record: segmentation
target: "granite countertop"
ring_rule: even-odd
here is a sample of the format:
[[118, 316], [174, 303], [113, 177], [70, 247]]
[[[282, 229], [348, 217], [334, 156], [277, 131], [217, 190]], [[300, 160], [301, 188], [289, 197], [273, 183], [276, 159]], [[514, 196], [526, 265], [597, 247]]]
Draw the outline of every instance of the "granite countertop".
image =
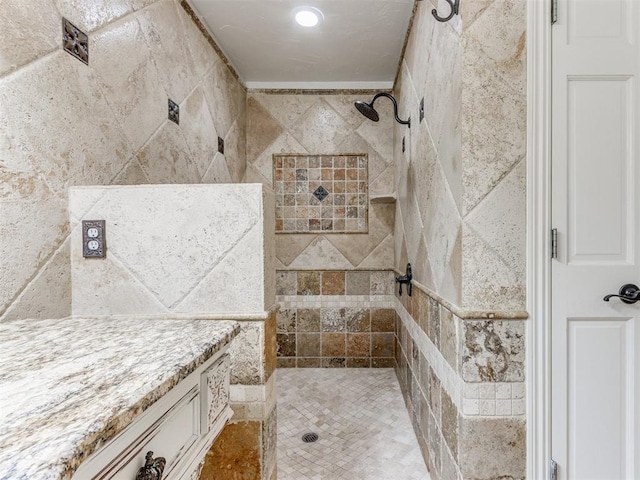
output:
[[231, 321], [187, 320], [66, 318], [53, 320], [21, 320], [0, 324], [0, 480], [68, 479], [88, 456], [126, 427], [136, 417], [185, 377], [230, 342], [239, 332], [239, 324]]

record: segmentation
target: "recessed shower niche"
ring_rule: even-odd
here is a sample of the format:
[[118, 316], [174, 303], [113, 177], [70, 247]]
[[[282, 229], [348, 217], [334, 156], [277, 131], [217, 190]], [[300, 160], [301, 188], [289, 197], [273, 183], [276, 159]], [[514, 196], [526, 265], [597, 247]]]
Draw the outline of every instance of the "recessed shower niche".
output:
[[276, 197], [276, 233], [307, 233], [314, 232], [337, 233], [368, 233], [368, 154], [328, 155], [291, 155], [273, 155], [274, 175], [274, 188]]

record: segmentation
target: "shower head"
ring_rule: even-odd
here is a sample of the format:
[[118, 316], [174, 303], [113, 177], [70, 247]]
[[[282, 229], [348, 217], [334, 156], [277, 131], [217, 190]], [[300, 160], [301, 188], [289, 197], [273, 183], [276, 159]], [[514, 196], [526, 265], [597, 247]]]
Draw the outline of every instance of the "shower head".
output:
[[378, 112], [371, 106], [373, 105], [361, 100], [355, 101], [355, 106], [359, 112], [367, 118], [375, 122], [379, 122], [379, 117]]
[[405, 121], [400, 119], [398, 116], [398, 106], [394, 97], [390, 94], [384, 92], [380, 92], [375, 95], [369, 103], [359, 100], [355, 102], [355, 106], [358, 111], [367, 118], [375, 122], [379, 122], [379, 115], [373, 106], [375, 101], [380, 97], [385, 97], [390, 99], [394, 106], [394, 112], [395, 120], [400, 124], [410, 126], [410, 118]]

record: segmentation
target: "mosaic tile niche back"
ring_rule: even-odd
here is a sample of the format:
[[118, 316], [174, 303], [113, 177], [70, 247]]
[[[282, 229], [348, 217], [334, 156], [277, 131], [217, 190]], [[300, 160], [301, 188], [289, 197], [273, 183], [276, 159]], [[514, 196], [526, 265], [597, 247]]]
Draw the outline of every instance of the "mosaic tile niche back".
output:
[[305, 233], [322, 231], [328, 233], [368, 233], [368, 159], [366, 153], [349, 155], [274, 155], [274, 188], [276, 195], [276, 233]]

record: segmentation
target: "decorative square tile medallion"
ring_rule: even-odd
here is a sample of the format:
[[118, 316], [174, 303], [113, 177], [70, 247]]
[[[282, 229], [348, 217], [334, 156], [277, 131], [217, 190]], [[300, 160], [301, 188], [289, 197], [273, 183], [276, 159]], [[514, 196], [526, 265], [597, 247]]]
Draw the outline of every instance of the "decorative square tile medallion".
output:
[[63, 36], [63, 49], [70, 54], [84, 63], [88, 65], [88, 36], [65, 18], [62, 18]]
[[168, 119], [173, 122], [177, 124], [179, 124], [179, 105], [171, 100], [172, 99], [168, 99]]
[[338, 155], [273, 155], [274, 181], [274, 188], [276, 196], [276, 233], [368, 233], [368, 154]]

